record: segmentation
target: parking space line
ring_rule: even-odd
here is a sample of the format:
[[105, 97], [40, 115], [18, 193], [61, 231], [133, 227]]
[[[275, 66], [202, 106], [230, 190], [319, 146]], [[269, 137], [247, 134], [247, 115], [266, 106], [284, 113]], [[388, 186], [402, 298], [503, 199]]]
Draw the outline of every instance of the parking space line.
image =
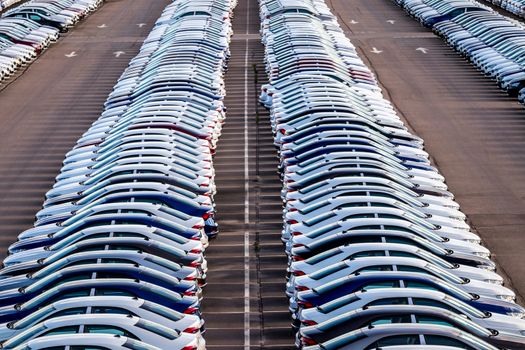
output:
[[244, 219], [244, 225], [245, 229], [244, 234], [244, 349], [249, 350], [251, 341], [250, 336], [250, 236], [250, 231], [249, 227], [250, 219], [250, 190], [249, 161], [249, 157], [248, 102], [249, 98], [248, 93], [248, 78], [249, 40], [248, 36], [249, 32], [250, 8], [249, 3], [246, 10], [246, 17], [247, 21], [246, 30], [245, 48], [244, 69], [244, 179], [245, 184]]

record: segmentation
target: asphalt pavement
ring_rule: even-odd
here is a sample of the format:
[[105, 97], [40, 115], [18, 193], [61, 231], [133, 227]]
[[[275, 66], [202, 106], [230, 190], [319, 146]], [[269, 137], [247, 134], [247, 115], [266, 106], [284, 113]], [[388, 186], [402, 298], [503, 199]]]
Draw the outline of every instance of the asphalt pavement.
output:
[[132, 57], [138, 53], [139, 48], [163, 9], [171, 1], [167, 0], [108, 0], [101, 8], [63, 37], [15, 79], [0, 87], [0, 188], [0, 259], [4, 256], [8, 245], [14, 242], [21, 231], [30, 227], [44, 199], [45, 192], [51, 188], [65, 154], [100, 114], [105, 100]]
[[366, 61], [376, 74], [387, 96], [414, 132], [425, 140], [426, 148], [437, 166], [447, 179], [447, 183], [472, 225], [492, 252], [500, 270], [508, 279], [507, 284], [515, 289], [523, 305], [525, 290], [525, 154], [525, 108], [499, 90], [495, 83], [484, 76], [430, 31], [422, 26], [389, 0], [332, 0], [327, 2], [338, 16], [344, 30]]

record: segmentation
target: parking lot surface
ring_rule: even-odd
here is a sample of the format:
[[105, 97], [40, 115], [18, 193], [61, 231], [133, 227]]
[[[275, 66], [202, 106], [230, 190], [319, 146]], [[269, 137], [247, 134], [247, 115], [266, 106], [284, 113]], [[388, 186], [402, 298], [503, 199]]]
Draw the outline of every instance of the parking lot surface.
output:
[[61, 39], [23, 73], [0, 92], [0, 172], [2, 179], [0, 183], [0, 245], [3, 259], [8, 245], [14, 242], [18, 233], [30, 226], [34, 219], [34, 215], [41, 205], [46, 191], [50, 189], [59, 170], [64, 155], [79, 137], [99, 115], [103, 108], [104, 101], [131, 58], [136, 54], [154, 22], [169, 1], [165, 0], [156, 1], [140, 0], [131, 2], [122, 0], [108, 0], [102, 8]]
[[415, 133], [425, 140], [427, 150], [446, 179], [449, 186], [470, 221], [491, 251], [499, 266], [499, 272], [507, 275], [521, 302], [525, 293], [525, 257], [523, 253], [525, 220], [525, 159], [523, 153], [525, 124], [523, 108], [499, 89], [496, 84], [484, 76], [446, 45], [428, 29], [421, 26], [393, 3], [387, 0], [360, 0], [352, 1], [332, 0], [327, 3], [338, 16], [343, 29], [376, 74], [386, 94]]

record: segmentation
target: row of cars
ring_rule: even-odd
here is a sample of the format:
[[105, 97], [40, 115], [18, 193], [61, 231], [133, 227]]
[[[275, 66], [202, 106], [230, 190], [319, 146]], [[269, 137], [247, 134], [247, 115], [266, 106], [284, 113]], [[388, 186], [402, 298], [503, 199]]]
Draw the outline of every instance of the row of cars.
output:
[[46, 193], [46, 199], [33, 227], [19, 234], [18, 241], [12, 244], [0, 270], [0, 349], [93, 350], [109, 349], [162, 350], [205, 350], [204, 325], [200, 310], [202, 290], [206, 283], [207, 265], [204, 254], [210, 238], [219, 232], [214, 217], [214, 172], [212, 159], [225, 115], [223, 74], [229, 54], [228, 46], [232, 32], [230, 18], [235, 2], [228, 0], [174, 0], [162, 13], [137, 56], [133, 58], [106, 101], [104, 111], [66, 156], [53, 188]]
[[0, 82], [8, 78], [21, 67], [30, 63], [50, 45], [58, 39], [59, 33], [66, 31], [86, 16], [93, 12], [101, 6], [104, 0], [32, 0], [6, 11], [0, 19]]
[[489, 1], [493, 4], [502, 8], [505, 10], [510, 12], [516, 15], [521, 17], [525, 17], [525, 0], [486, 0]]
[[22, 0], [0, 0], [0, 11], [1, 11], [10, 7], [16, 4]]
[[265, 63], [270, 82], [262, 87], [260, 102], [270, 109], [275, 144], [278, 149], [283, 186], [281, 195], [284, 203], [282, 240], [288, 257], [288, 280], [286, 288], [298, 347], [306, 350], [335, 349], [355, 350], [464, 349], [474, 350], [525, 349], [525, 309], [515, 302], [515, 293], [504, 286], [502, 277], [497, 274], [489, 252], [470, 228], [441, 175], [431, 164], [421, 139], [409, 132], [388, 101], [384, 99], [373, 74], [358, 56], [353, 45], [346, 37], [323, 0], [262, 0], [260, 8], [262, 42], [265, 46]]
[[483, 5], [473, 0], [395, 0], [399, 6], [403, 7], [407, 13], [416, 18], [424, 25], [432, 28], [435, 33], [443, 38], [448, 45], [465, 57], [483, 73], [495, 81], [505, 91], [511, 96], [517, 97], [521, 103], [525, 103], [525, 27], [521, 24], [497, 13]]

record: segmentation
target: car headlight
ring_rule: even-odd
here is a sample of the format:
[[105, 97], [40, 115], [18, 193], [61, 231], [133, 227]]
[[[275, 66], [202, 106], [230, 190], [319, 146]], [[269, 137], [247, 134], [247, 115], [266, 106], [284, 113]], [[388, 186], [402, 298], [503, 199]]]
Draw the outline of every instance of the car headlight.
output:
[[[518, 318], [522, 319], [525, 318], [525, 312], [510, 312], [512, 313], [508, 313], [507, 315]], [[521, 332], [524, 336], [523, 332], [525, 332], [525, 329], [524, 331], [520, 331], [520, 334]]]
[[484, 270], [490, 271], [494, 272], [495, 271], [495, 267], [494, 266], [484, 265], [477, 265], [477, 268]]
[[493, 284], [502, 285], [503, 283], [503, 281], [495, 279], [488, 279], [484, 280], [485, 282]]
[[515, 301], [515, 297], [510, 295], [497, 295], [496, 297], [499, 299], [511, 302], [514, 302]]
[[474, 252], [473, 254], [477, 256], [479, 256], [485, 258], [489, 258], [490, 256], [490, 254], [486, 252]]

